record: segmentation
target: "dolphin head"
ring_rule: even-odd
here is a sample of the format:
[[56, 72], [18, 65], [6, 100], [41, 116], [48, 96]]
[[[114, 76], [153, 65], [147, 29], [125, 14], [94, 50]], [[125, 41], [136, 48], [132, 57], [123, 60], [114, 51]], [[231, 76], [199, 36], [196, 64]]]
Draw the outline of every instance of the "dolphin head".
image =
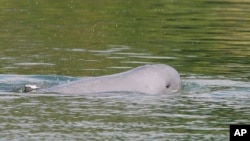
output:
[[[138, 81], [138, 85], [139, 86], [143, 86], [144, 90], [137, 88], [141, 91], [146, 92], [144, 93], [162, 94], [166, 94], [178, 91], [181, 87], [181, 81], [179, 73], [172, 67], [164, 64], [155, 64], [151, 65], [146, 65], [136, 68], [137, 72], [138, 73], [133, 73], [137, 76], [139, 76], [140, 80]], [[134, 77], [134, 78], [138, 78], [139, 77]], [[141, 85], [139, 85], [139, 84], [143, 84]]]
[[161, 81], [159, 81], [160, 91], [160, 93], [170, 93], [175, 92], [181, 89], [181, 79], [179, 74], [173, 67], [163, 64], [159, 64], [154, 67], [160, 68], [159, 69], [160, 71], [158, 72], [161, 77], [162, 77]]

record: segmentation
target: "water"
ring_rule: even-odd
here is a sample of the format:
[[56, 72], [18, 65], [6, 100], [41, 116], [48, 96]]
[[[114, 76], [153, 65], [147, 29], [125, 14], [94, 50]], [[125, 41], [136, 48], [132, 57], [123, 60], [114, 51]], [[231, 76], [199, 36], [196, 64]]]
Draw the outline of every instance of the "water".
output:
[[[146, 140], [223, 140], [228, 139], [228, 124], [242, 124], [249, 123], [249, 115], [250, 101], [249, 94], [250, 90], [248, 82], [244, 82], [228, 80], [221, 80], [202, 78], [198, 79], [188, 78], [183, 81], [183, 87], [182, 91], [174, 94], [166, 95], [153, 95], [130, 93], [114, 93], [92, 94], [75, 95], [47, 94], [34, 94], [6, 92], [1, 92], [0, 104], [1, 108], [1, 131], [0, 135], [2, 140], [12, 140], [16, 139], [27, 140], [82, 140]], [[1, 84], [15, 84], [4, 87], [8, 89], [30, 82], [38, 84], [46, 83], [52, 85], [59, 82], [66, 82], [66, 80], [73, 80], [73, 78], [58, 76], [1, 76]]]
[[[46, 0], [38, 1], [1, 1], [0, 8], [0, 32], [0, 74], [0, 140], [181, 140], [229, 140], [229, 124], [250, 124], [250, 88], [249, 77], [250, 72], [249, 9], [250, 3], [246, 1], [198, 1], [194, 0], [186, 2], [180, 1], [93, 1], [81, 0], [55, 2]], [[173, 66], [180, 72], [183, 82], [183, 87], [181, 91], [168, 95], [153, 95], [130, 93], [112, 93], [75, 95], [45, 94], [29, 94], [20, 92], [22, 87], [26, 84], [35, 84], [42, 87], [48, 87], [79, 79], [80, 77], [106, 75], [124, 71], [148, 63], [164, 63]]]

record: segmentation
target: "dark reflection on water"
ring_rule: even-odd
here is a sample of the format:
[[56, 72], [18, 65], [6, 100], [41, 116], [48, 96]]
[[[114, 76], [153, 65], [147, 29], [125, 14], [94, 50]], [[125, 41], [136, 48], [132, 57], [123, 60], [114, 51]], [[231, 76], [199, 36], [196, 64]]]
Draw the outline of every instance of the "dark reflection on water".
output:
[[117, 68], [126, 67], [133, 67], [150, 62], [166, 63], [174, 66], [183, 73], [189, 73], [211, 75], [221, 75], [232, 78], [239, 78], [249, 80], [249, 27], [249, 15], [246, 9], [248, 9], [249, 3], [240, 1], [193, 1], [184, 2], [180, 1], [151, 1], [147, 2], [143, 1], [83, 1], [77, 0], [75, 1], [65, 1], [60, 3], [53, 1], [31, 1], [21, 2], [2, 1], [0, 6], [2, 10], [0, 14], [2, 25], [0, 29], [1, 44], [0, 61], [1, 59], [0, 68], [2, 73], [35, 74], [52, 74], [81, 76], [98, 75], [109, 73], [118, 72]]
[[[61, 2], [47, 0], [23, 1], [1, 0], [0, 5], [0, 51], [0, 115], [0, 138], [4, 140], [12, 140], [16, 139], [25, 140], [31, 139], [36, 140], [74, 140], [78, 139], [95, 140], [197, 140], [228, 140], [228, 124], [249, 124], [249, 73], [250, 39], [249, 11], [250, 3], [244, 0], [204, 1], [193, 0], [189, 1], [142, 1], [138, 0], [116, 1], [95, 1], [89, 0], [59, 1]], [[181, 92], [169, 96], [161, 95], [156, 96], [124, 93], [117, 94], [109, 93], [101, 95], [64, 96], [55, 94], [49, 95], [30, 95], [19, 93], [19, 88], [28, 83], [46, 87], [72, 81], [79, 78], [65, 76], [93, 76], [110, 74], [127, 70], [146, 63], [164, 63], [175, 67], [181, 74], [184, 86]]]

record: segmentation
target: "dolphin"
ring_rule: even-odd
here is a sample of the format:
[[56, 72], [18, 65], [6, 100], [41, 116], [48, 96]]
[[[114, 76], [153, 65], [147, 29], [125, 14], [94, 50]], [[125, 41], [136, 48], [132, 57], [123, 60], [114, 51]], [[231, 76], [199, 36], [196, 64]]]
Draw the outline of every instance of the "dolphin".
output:
[[177, 91], [181, 88], [181, 81], [179, 73], [172, 67], [168, 65], [164, 64], [152, 64], [150, 65], [143, 65], [127, 71], [110, 75], [99, 76], [95, 77], [84, 78], [74, 81], [44, 89], [36, 89], [35, 92], [38, 93], [49, 93], [72, 94], [95, 93], [110, 92], [119, 92], [124, 91], [129, 92], [133, 92], [149, 94], [166, 94], [171, 93]]

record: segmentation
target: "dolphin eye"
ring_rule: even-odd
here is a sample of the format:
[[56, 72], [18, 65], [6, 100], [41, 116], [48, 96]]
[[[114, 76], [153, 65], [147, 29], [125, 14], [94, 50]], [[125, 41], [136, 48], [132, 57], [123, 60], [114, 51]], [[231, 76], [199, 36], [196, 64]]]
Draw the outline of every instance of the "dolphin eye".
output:
[[169, 84], [165, 87], [168, 88], [172, 85]]

